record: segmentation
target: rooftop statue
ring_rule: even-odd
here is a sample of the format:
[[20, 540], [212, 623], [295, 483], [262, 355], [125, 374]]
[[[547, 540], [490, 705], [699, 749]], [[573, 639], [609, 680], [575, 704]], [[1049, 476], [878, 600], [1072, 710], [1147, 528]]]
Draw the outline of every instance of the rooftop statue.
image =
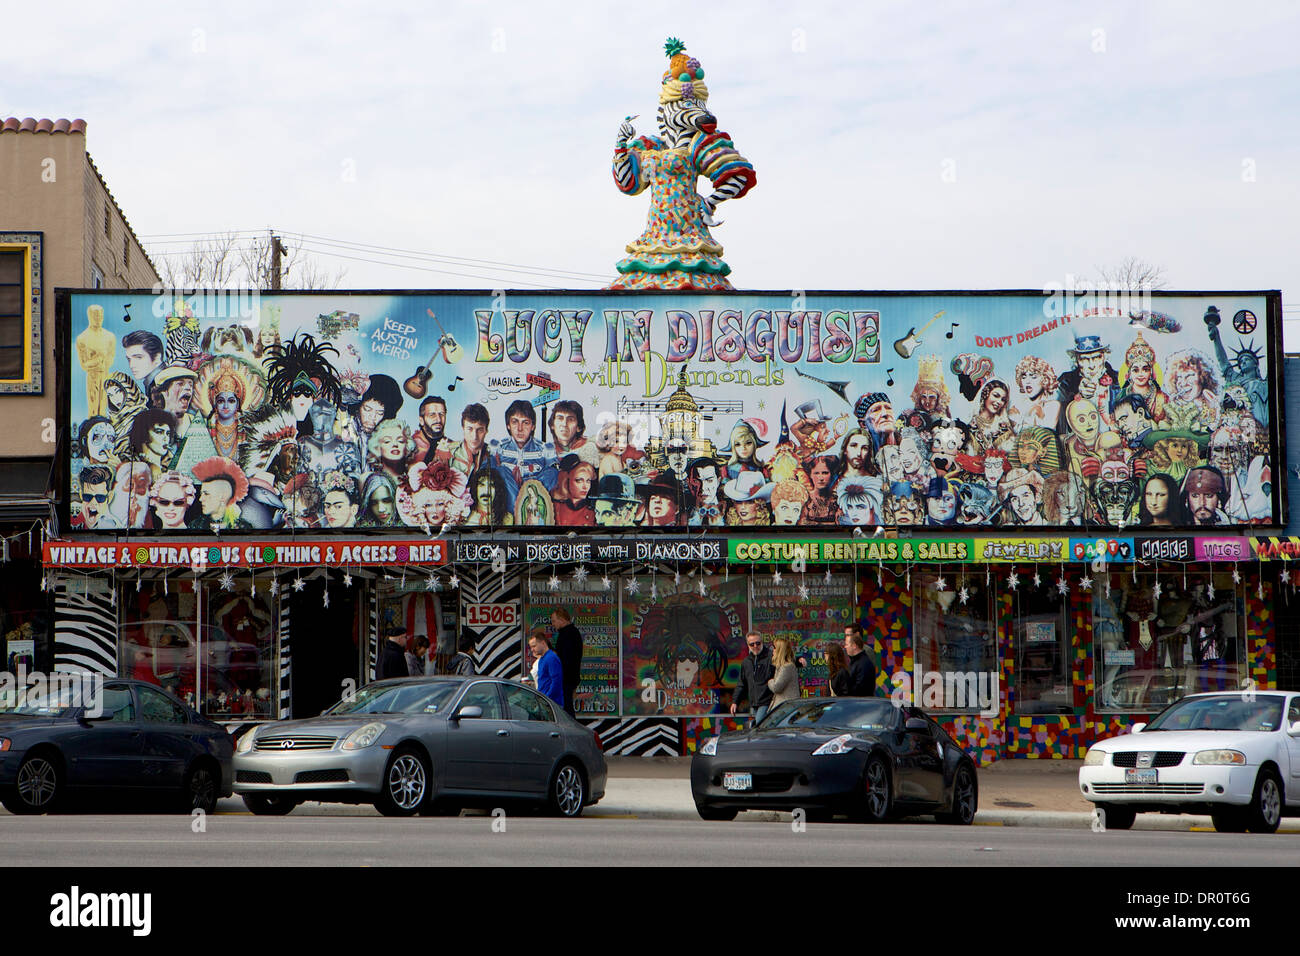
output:
[[[620, 191], [633, 196], [650, 187], [651, 203], [644, 232], [625, 248], [629, 255], [616, 263], [619, 276], [608, 288], [633, 290], [650, 289], [716, 291], [733, 289], [727, 278], [731, 268], [722, 260], [723, 247], [712, 237], [708, 227], [722, 224], [712, 217], [720, 202], [745, 195], [756, 183], [754, 167], [737, 152], [727, 133], [717, 131], [717, 122], [706, 106], [708, 91], [700, 61], [687, 55], [681, 41], [671, 37], [664, 46], [671, 61], [661, 80], [658, 116], [659, 136], [637, 135], [628, 117], [619, 127], [613, 162], [613, 176]], [[706, 198], [696, 192], [697, 177], [703, 175], [713, 182], [714, 191]]]

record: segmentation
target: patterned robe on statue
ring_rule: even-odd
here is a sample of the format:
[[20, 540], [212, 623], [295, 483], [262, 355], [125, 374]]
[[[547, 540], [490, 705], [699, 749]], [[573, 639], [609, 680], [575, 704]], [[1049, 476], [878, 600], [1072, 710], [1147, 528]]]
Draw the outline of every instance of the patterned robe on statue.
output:
[[[753, 166], [738, 153], [725, 132], [699, 133], [684, 147], [670, 150], [659, 137], [640, 136], [615, 153], [615, 178], [621, 191], [633, 196], [650, 187], [652, 196], [645, 231], [626, 247], [629, 255], [616, 264], [620, 276], [608, 288], [636, 290], [645, 288], [702, 291], [732, 290], [726, 277], [732, 270], [722, 259], [723, 247], [712, 237], [704, 221], [705, 207], [695, 188], [698, 176], [707, 176], [716, 187], [736, 178], [745, 183], [735, 198], [743, 196], [757, 181]], [[619, 183], [617, 168], [625, 153], [632, 166], [632, 182]]]

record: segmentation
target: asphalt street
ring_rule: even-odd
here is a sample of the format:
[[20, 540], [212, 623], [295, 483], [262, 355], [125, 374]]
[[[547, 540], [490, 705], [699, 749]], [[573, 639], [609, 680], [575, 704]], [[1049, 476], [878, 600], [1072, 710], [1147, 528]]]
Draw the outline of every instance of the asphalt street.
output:
[[531, 816], [389, 819], [376, 816], [298, 815], [280, 818], [221, 813], [205, 818], [206, 832], [195, 833], [190, 817], [158, 815], [65, 815], [27, 818], [0, 815], [0, 866], [280, 866], [351, 867], [401, 865], [750, 866], [759, 861], [786, 865], [959, 866], [1293, 866], [1300, 844], [1295, 833], [1266, 836], [1189, 832], [1136, 831], [1095, 833], [1083, 828], [953, 827], [933, 824], [859, 825], [845, 823], [809, 825], [797, 831], [789, 820], [770, 822], [603, 819], [562, 820]]

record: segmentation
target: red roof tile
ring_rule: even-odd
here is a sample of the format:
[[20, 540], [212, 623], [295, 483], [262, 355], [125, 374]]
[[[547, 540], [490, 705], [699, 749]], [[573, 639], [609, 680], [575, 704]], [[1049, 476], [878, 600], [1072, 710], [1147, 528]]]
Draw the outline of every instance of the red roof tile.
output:
[[44, 118], [39, 120], [29, 117], [21, 120], [15, 117], [9, 117], [0, 122], [0, 132], [32, 132], [55, 133], [85, 133], [86, 127], [85, 121], [81, 119], [70, 120], [62, 118], [55, 120]]

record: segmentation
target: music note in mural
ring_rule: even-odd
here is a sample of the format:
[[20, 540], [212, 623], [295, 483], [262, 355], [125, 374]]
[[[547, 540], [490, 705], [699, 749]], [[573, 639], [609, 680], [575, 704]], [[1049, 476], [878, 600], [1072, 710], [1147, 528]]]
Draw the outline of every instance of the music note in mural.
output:
[[456, 383], [464, 380], [461, 376], [456, 376], [455, 380], [448, 387], [448, 391], [455, 391], [456, 387]]
[[131, 307], [131, 303], [126, 303], [124, 306], [124, 313], [121, 321], [125, 323], [129, 323], [132, 319], [129, 310]]
[[888, 380], [887, 381], [887, 387], [891, 387], [895, 384], [894, 380], [892, 376], [893, 368], [889, 368], [891, 369], [887, 369]]
[[954, 335], [954, 330], [959, 327], [959, 323], [952, 323], [949, 332], [946, 333], [946, 339], [953, 339]]

